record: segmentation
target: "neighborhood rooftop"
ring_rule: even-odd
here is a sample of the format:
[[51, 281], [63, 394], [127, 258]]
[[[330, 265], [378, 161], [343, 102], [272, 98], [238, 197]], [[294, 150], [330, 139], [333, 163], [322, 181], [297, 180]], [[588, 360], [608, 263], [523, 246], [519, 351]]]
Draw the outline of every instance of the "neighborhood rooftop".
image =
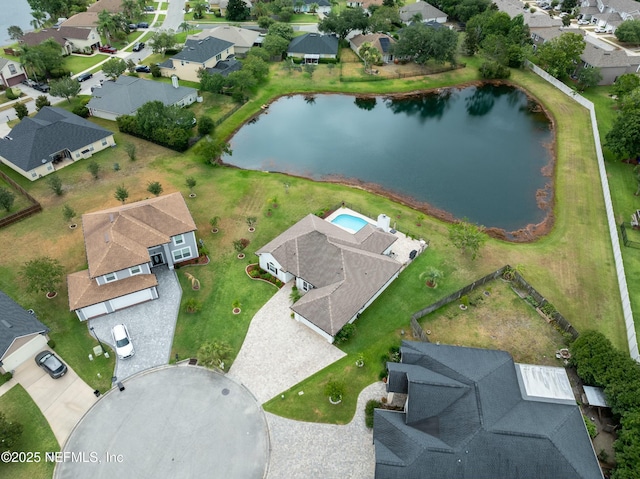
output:
[[16, 341], [23, 337], [38, 333], [45, 334], [50, 330], [36, 318], [35, 315], [29, 313], [19, 305], [4, 292], [0, 290], [0, 358], [4, 357], [6, 353], [10, 350]]
[[231, 42], [209, 36], [201, 40], [188, 39], [185, 43], [185, 46], [182, 51], [172, 56], [172, 60], [190, 61], [200, 63], [204, 63], [214, 57], [218, 54], [233, 46]]

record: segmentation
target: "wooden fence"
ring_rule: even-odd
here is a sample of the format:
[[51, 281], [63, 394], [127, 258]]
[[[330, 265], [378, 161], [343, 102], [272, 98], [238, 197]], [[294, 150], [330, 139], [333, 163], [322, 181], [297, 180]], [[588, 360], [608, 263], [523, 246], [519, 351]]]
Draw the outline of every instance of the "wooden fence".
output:
[[[506, 265], [501, 268], [481, 278], [440, 300], [413, 314], [411, 318], [411, 327], [414, 336], [424, 342], [429, 342], [427, 335], [424, 332], [418, 321], [421, 318], [450, 303], [458, 300], [463, 296], [467, 295], [476, 288], [496, 279], [502, 276], [506, 269], [511, 269], [510, 265]], [[514, 271], [514, 278], [512, 282], [515, 286], [526, 292], [527, 296], [531, 296], [542, 310], [549, 302], [518, 273]], [[550, 316], [558, 325], [562, 330], [572, 335], [574, 339], [578, 337], [579, 333], [554, 307], [554, 312]]]
[[22, 195], [27, 198], [32, 205], [28, 207], [1, 219], [0, 220], [0, 228], [2, 228], [17, 222], [25, 218], [42, 211], [42, 208], [38, 201], [34, 198], [23, 188], [3, 172], [0, 171], [0, 177], [3, 179]]

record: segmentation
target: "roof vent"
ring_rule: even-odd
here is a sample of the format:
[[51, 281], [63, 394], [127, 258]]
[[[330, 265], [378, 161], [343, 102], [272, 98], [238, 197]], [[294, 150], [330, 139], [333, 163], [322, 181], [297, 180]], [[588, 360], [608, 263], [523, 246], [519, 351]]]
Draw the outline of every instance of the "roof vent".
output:
[[198, 43], [198, 44], [202, 44], [203, 42], [201, 39]]
[[9, 136], [5, 136], [4, 139], [7, 140], [12, 140], [13, 138]]
[[12, 326], [9, 322], [4, 319], [1, 320], [1, 321], [4, 326], [8, 328], [12, 328]]

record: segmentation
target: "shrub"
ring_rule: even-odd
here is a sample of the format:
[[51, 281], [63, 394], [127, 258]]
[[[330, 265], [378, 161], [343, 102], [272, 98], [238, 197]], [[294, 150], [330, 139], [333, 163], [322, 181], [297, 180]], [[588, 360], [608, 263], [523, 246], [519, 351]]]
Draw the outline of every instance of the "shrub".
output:
[[55, 350], [56, 344], [55, 340], [51, 339], [47, 342], [48, 347]]
[[89, 115], [89, 109], [84, 106], [78, 105], [73, 108], [72, 112], [77, 115], [83, 118], [87, 118]]
[[8, 88], [5, 93], [7, 99], [13, 101], [11, 100], [15, 100], [19, 97], [13, 89], [14, 88]]
[[557, 312], [556, 308], [550, 303], [549, 302], [545, 302], [545, 304], [541, 306], [541, 310], [546, 316], [551, 317]]
[[342, 328], [336, 335], [334, 339], [334, 343], [339, 344], [347, 342], [355, 333], [357, 327], [352, 323], [346, 323]]
[[583, 418], [589, 435], [591, 439], [595, 438], [598, 433], [597, 428], [594, 422], [588, 417], [584, 415], [583, 414]]
[[301, 297], [301, 294], [298, 288], [294, 285], [290, 294], [290, 299], [292, 303], [296, 303]]
[[460, 299], [460, 303], [465, 306], [468, 307], [470, 303], [467, 295], [463, 295]]
[[374, 409], [382, 407], [382, 402], [372, 399], [367, 402], [365, 406], [365, 423], [367, 428], [372, 429], [374, 424]]
[[62, 181], [58, 175], [54, 174], [53, 175], [49, 175], [47, 178], [47, 183], [49, 187], [57, 196], [61, 196], [63, 194]]
[[260, 272], [259, 270], [254, 268], [255, 269], [253, 269], [249, 271], [249, 275], [253, 278], [257, 278], [260, 276]]
[[194, 298], [189, 298], [185, 303], [185, 311], [188, 313], [196, 313], [200, 311], [202, 306], [200, 302]]
[[326, 384], [324, 392], [329, 398], [335, 402], [341, 400], [344, 393], [345, 389], [344, 383], [336, 380], [331, 380]]
[[511, 71], [508, 67], [499, 63], [495, 61], [486, 61], [482, 63], [479, 70], [481, 77], [487, 79], [505, 79], [510, 77]]

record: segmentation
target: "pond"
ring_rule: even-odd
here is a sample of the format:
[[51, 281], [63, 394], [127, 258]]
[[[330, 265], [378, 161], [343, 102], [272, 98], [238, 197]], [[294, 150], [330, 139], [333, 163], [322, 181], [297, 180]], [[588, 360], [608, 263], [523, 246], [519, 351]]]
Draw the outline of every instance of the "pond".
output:
[[342, 178], [379, 187], [414, 204], [438, 209], [456, 218], [466, 218], [476, 223], [510, 232], [541, 223], [549, 213], [542, 207], [549, 192], [551, 179], [543, 173], [551, 170], [553, 133], [550, 122], [539, 106], [521, 90], [506, 85], [485, 85], [476, 87], [443, 89], [437, 92], [406, 97], [378, 97], [362, 98], [344, 95], [289, 96], [274, 101], [265, 112], [240, 128], [230, 141], [233, 155], [223, 157], [223, 162], [247, 169], [282, 172], [318, 180]]

